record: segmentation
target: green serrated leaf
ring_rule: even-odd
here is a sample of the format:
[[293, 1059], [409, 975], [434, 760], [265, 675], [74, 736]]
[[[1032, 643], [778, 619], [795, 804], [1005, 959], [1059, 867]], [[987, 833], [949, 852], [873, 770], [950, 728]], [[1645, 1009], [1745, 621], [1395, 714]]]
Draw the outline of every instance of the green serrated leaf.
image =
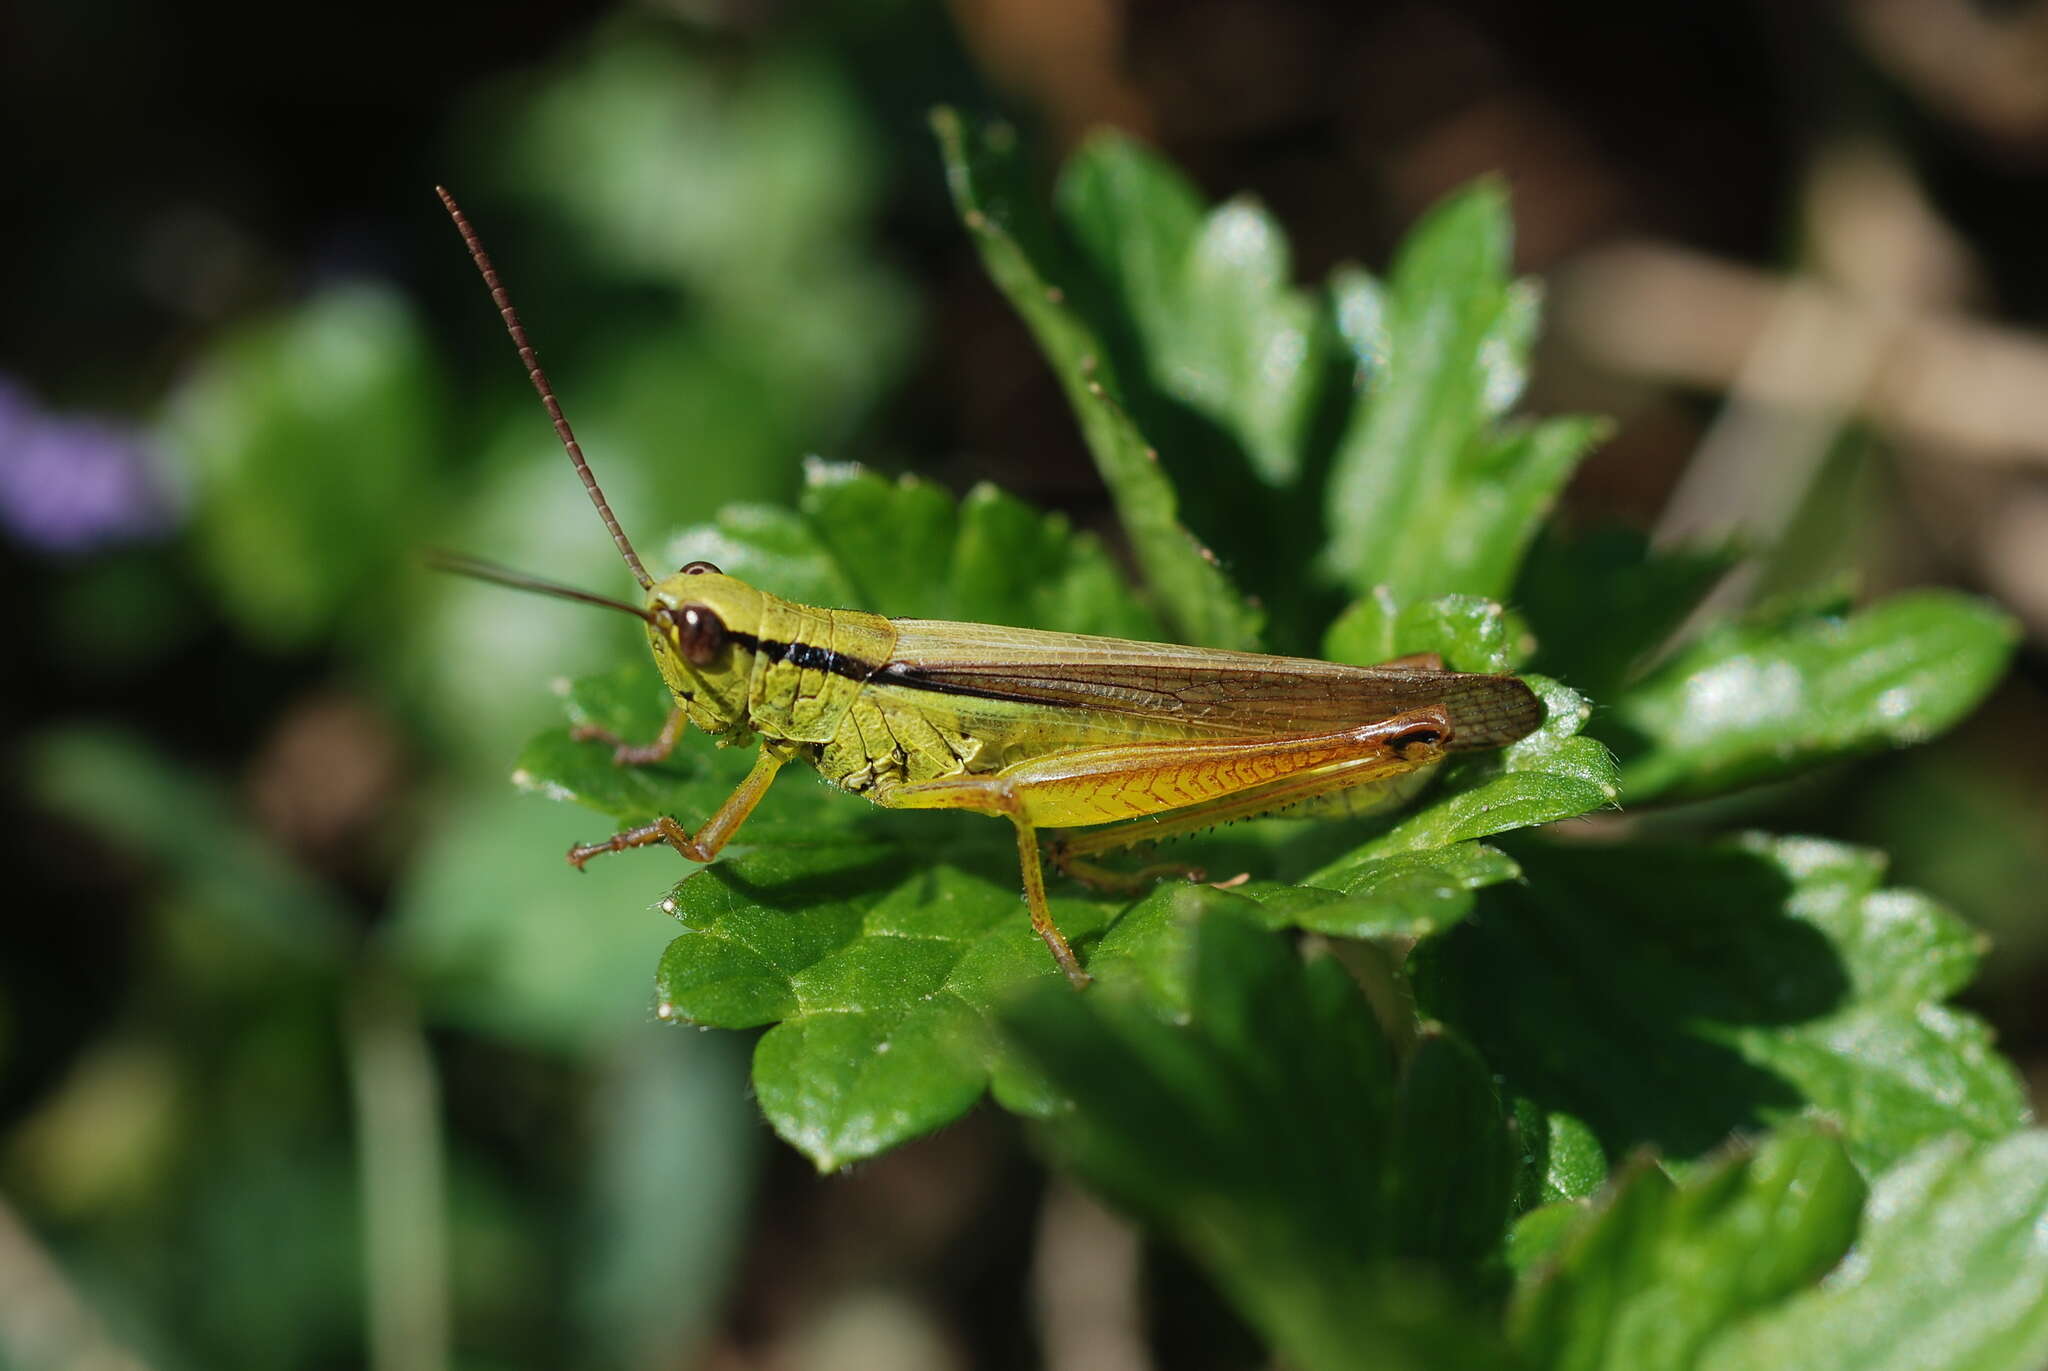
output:
[[[849, 570], [819, 539], [813, 526], [797, 511], [776, 506], [741, 504], [723, 507], [709, 524], [685, 528], [668, 541], [663, 562], [676, 567], [698, 559], [711, 561], [727, 573], [791, 600], [818, 605], [860, 607], [860, 591], [849, 576]], [[830, 476], [830, 469], [813, 468], [813, 479]]]
[[1466, 842], [1362, 860], [1347, 866], [1341, 874], [1330, 876], [1328, 887], [1284, 885], [1248, 888], [1246, 893], [1261, 904], [1272, 919], [1311, 931], [1347, 938], [1420, 937], [1447, 927], [1470, 913], [1478, 888], [1520, 878], [1520, 866], [1497, 849], [1475, 842]]
[[622, 666], [604, 675], [564, 684], [563, 700], [571, 725], [539, 734], [523, 749], [511, 778], [517, 787], [552, 799], [578, 802], [628, 826], [646, 823], [663, 812], [695, 814], [721, 800], [719, 769], [726, 756], [706, 748], [680, 748], [659, 764], [627, 767], [614, 764], [609, 746], [572, 739], [571, 728], [593, 724], [628, 740], [649, 739], [660, 731], [668, 707], [666, 691], [651, 664]]
[[1610, 1160], [1598, 1137], [1580, 1120], [1567, 1114], [1553, 1113], [1545, 1117], [1531, 1105], [1536, 1120], [1531, 1129], [1540, 1129], [1545, 1136], [1540, 1192], [1544, 1202], [1582, 1199], [1595, 1193], [1608, 1177]]
[[1694, 798], [1778, 777], [1836, 758], [1927, 740], [1949, 727], [1975, 706], [2003, 671], [2019, 632], [2010, 616], [1980, 600], [1939, 589], [1903, 594], [1842, 619], [1790, 612], [1718, 629], [1679, 653], [1618, 699], [1614, 720], [1624, 754], [1623, 785], [1629, 799]]
[[1409, 234], [1384, 287], [1359, 272], [1340, 273], [1333, 283], [1336, 317], [1369, 389], [1339, 444], [1329, 485], [1330, 567], [1362, 595], [1384, 585], [1402, 600], [1449, 593], [1505, 597], [1523, 551], [1569, 472], [1602, 430], [1592, 419], [1560, 419], [1498, 434], [1490, 424], [1520, 392], [1536, 314], [1534, 294], [1508, 279], [1510, 227], [1504, 190], [1484, 180], [1440, 204]]
[[1951, 1131], [1997, 1137], [2025, 1119], [2024, 1093], [1979, 1020], [1942, 1003], [1969, 979], [1982, 940], [1952, 914], [1915, 892], [1882, 889], [1882, 860], [1868, 851], [1815, 840], [1757, 838], [1698, 847], [1655, 845], [1593, 849], [1517, 845], [1527, 884], [1487, 889], [1474, 916], [1418, 949], [1410, 964], [1422, 1008], [1465, 1032], [1518, 1092], [1588, 1125], [1611, 1157], [1646, 1143], [1676, 1160], [1704, 1156], [1734, 1130], [1759, 1129], [1812, 1113], [1833, 1118], [1859, 1164], [1881, 1167], [1927, 1139]]
[[1438, 549], [1434, 558], [1441, 584], [1484, 596], [1505, 597], [1512, 586], [1530, 545], [1578, 463], [1612, 431], [1610, 420], [1587, 416], [1565, 416], [1510, 426], [1485, 439], [1465, 482], [1438, 517]]
[[[590, 807], [622, 827], [638, 826], [665, 814], [693, 825], [710, 815], [734, 791], [752, 763], [747, 749], [713, 747], [700, 741], [680, 747], [659, 764], [618, 766], [607, 743], [574, 740], [570, 727], [546, 730], [532, 739], [521, 753], [512, 779], [522, 790]], [[660, 731], [669, 707], [668, 694], [650, 662], [623, 666], [601, 676], [584, 678], [568, 686], [562, 699], [572, 727], [592, 724], [629, 740], [651, 739]], [[833, 796], [818, 787], [784, 784], [774, 788], [740, 835], [739, 846], [809, 841], [820, 833], [846, 829], [867, 817], [868, 807]]]
[[2048, 1134], [2032, 1131], [1989, 1143], [1951, 1137], [1932, 1143], [1877, 1179], [1854, 1254], [1825, 1283], [1724, 1334], [1706, 1347], [1698, 1363], [1703, 1371], [1733, 1371], [1754, 1367], [1799, 1367], [1806, 1371], [1902, 1371], [1908, 1368], [1940, 1368], [1944, 1371], [2034, 1371], [2048, 1356], [2048, 1252], [2041, 1239], [2048, 1226]]
[[1155, 347], [1170, 346], [1170, 335], [1188, 320], [1185, 295], [1190, 247], [1200, 234], [1207, 213], [1199, 191], [1174, 165], [1129, 136], [1110, 129], [1092, 134], [1062, 167], [1055, 193], [1055, 208], [1061, 225], [1071, 234], [1080, 257], [1093, 267], [1140, 339]]
[[1111, 358], [1100, 336], [1063, 295], [1048, 232], [1019, 186], [1013, 135], [1000, 126], [969, 130], [952, 110], [939, 110], [932, 119], [943, 151], [952, 196], [991, 276], [1029, 326], [1053, 364], [1111, 494], [1146, 581], [1178, 637], [1200, 645], [1245, 648], [1257, 646], [1262, 618], [1237, 592], [1214, 558], [1179, 522], [1177, 498], [1152, 449], [1115, 397]]
[[1271, 924], [1277, 920], [1249, 893], [1223, 892], [1207, 886], [1170, 883], [1160, 885], [1124, 913], [1107, 932], [1091, 957], [1091, 964], [1111, 980], [1137, 988], [1150, 1003], [1175, 1014], [1187, 1012], [1191, 993], [1188, 981], [1195, 930], [1204, 916], [1213, 912]]
[[[1017, 1098], [1029, 1097], [1031, 1084], [986, 1029], [995, 1005], [1026, 984], [1052, 980], [1071, 993], [1024, 916], [1006, 840], [984, 850], [981, 861], [918, 864], [899, 844], [850, 841], [770, 848], [727, 859], [681, 882], [665, 903], [688, 930], [670, 944], [657, 975], [658, 1011], [665, 1019], [733, 1029], [777, 1023], [756, 1048], [753, 1084], [775, 1130], [827, 1171], [868, 1156], [951, 1121], [972, 1106], [998, 1074], [1015, 1080]], [[1054, 916], [1077, 947], [1088, 948], [1115, 913], [1113, 903], [1055, 897]]]
[[[717, 866], [679, 884], [666, 903], [693, 931], [670, 944], [656, 982], [667, 1017], [728, 1027], [777, 1023], [756, 1052], [755, 1089], [776, 1128], [828, 1170], [949, 1121], [972, 1104], [995, 1076], [1016, 1104], [1045, 1106], [1042, 1089], [991, 1046], [979, 1016], [1012, 985], [1052, 973], [1051, 963], [1023, 917], [1011, 840], [999, 825], [934, 815], [893, 816], [794, 774], [773, 789]], [[958, 505], [921, 481], [887, 481], [857, 468], [813, 463], [799, 512], [739, 507], [676, 540], [672, 557], [706, 556], [768, 589], [903, 615], [954, 617], [1144, 637], [1157, 626], [1122, 593], [1112, 563], [1098, 542], [993, 490], [978, 490]], [[615, 767], [606, 744], [574, 741], [566, 727], [539, 735], [522, 754], [516, 778], [525, 788], [587, 805], [628, 826], [666, 813], [697, 824], [731, 793], [750, 761], [744, 749], [712, 749], [693, 739], [657, 766]], [[653, 736], [668, 705], [651, 663], [576, 682], [565, 698], [571, 724], [595, 724], [628, 739]], [[1085, 946], [1115, 912], [1110, 902], [1060, 898], [1061, 926]], [[924, 863], [913, 846], [943, 832], [962, 835], [949, 847], [967, 866]]]
[[1055, 198], [1059, 221], [1135, 336], [1132, 362], [1151, 386], [1226, 432], [1257, 475], [1270, 485], [1288, 485], [1300, 475], [1329, 336], [1315, 298], [1290, 283], [1289, 248], [1283, 231], [1261, 207], [1243, 198], [1206, 210], [1192, 187], [1165, 160], [1121, 133], [1105, 132], [1092, 137], [1064, 166]]
[[[1084, 996], [1041, 991], [1000, 1014], [1002, 1032], [1076, 1103], [1045, 1124], [1057, 1154], [1092, 1183], [1187, 1246], [1294, 1363], [1306, 1367], [1503, 1365], [1503, 1352], [1484, 1328], [1455, 1316], [1438, 1286], [1397, 1280], [1387, 1264], [1393, 1257], [1434, 1258], [1452, 1270], [1475, 1259], [1506, 1216], [1505, 1126], [1483, 1070], [1445, 1039], [1398, 1079], [1366, 999], [1333, 958], [1306, 962], [1251, 920], [1218, 909], [1201, 916], [1188, 934], [1189, 996], [1185, 1013], [1165, 1019], [1149, 1001], [1103, 989]], [[1448, 1211], [1437, 1207], [1463, 1177], [1465, 1162], [1501, 1170], [1500, 1186], [1467, 1185]], [[1398, 1222], [1426, 1209], [1433, 1223], [1413, 1231]], [[1439, 1150], [1452, 1127], [1461, 1141], [1455, 1154]]]
[[1401, 602], [1383, 585], [1353, 603], [1331, 626], [1323, 640], [1323, 656], [1331, 660], [1369, 666], [1416, 653], [1440, 654], [1447, 669], [1464, 672], [1503, 673], [1515, 671], [1526, 654], [1526, 630], [1515, 616], [1496, 602], [1475, 596], [1454, 595], [1416, 602]]
[[[1508, 1318], [1510, 1337], [1536, 1363], [1561, 1371], [1683, 1371], [1696, 1365], [1701, 1348], [1730, 1324], [1782, 1301], [1838, 1262], [1855, 1236], [1864, 1184], [1838, 1141], [1822, 1131], [1800, 1131], [1766, 1141], [1753, 1154], [1726, 1160], [1677, 1186], [1645, 1160], [1628, 1168], [1596, 1205], [1572, 1216], [1539, 1218], [1539, 1232], [1517, 1240], [1542, 1242], [1548, 1255], [1528, 1262]], [[1807, 1366], [1794, 1360], [1752, 1365]]]
[[1144, 639], [1160, 637], [1159, 623], [1133, 601], [1101, 540], [988, 485], [978, 486], [957, 503], [940, 487], [910, 476], [891, 481], [855, 464], [808, 462], [798, 511], [746, 505], [723, 510], [712, 525], [686, 530], [670, 541], [666, 557], [678, 566], [699, 556], [770, 592], [811, 604], [867, 610], [896, 617], [952, 619]]
[[[809, 534], [829, 556], [852, 597], [831, 603], [866, 609], [890, 605], [889, 613], [907, 614], [903, 606], [925, 601], [949, 579], [934, 573], [952, 563], [961, 538], [961, 510], [943, 487], [908, 476], [892, 482], [858, 466], [812, 460], [805, 465], [806, 480], [799, 507]], [[1057, 555], [1063, 521], [1047, 520], [1022, 507], [1027, 538]], [[1003, 607], [1014, 607], [1015, 597], [1008, 597]]]
[[1073, 531], [1064, 516], [1044, 513], [985, 483], [974, 488], [957, 505], [938, 487], [907, 476], [892, 483], [852, 465], [810, 464], [799, 509], [853, 591], [848, 605], [894, 616], [1011, 624], [1143, 639], [1159, 637], [1159, 623], [1133, 601], [1109, 554], [1094, 536]]

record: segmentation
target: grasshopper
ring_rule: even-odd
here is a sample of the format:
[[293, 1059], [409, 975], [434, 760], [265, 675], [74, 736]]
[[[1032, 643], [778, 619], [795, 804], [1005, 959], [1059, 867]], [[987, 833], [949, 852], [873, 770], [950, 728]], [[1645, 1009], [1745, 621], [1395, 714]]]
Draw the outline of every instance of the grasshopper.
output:
[[1351, 812], [1399, 799], [1410, 783], [1451, 752], [1501, 747], [1534, 731], [1543, 711], [1531, 688], [1513, 676], [1450, 672], [1432, 655], [1366, 666], [969, 623], [908, 619], [792, 603], [697, 560], [658, 580], [650, 576], [604, 498], [479, 237], [446, 189], [436, 188], [482, 277], [575, 470], [645, 598], [639, 605], [552, 584], [469, 559], [443, 558], [443, 567], [490, 581], [609, 607], [640, 617], [673, 705], [656, 739], [638, 744], [586, 725], [573, 736], [610, 745], [617, 765], [655, 764], [671, 754], [689, 723], [727, 745], [756, 744], [755, 764], [728, 800], [693, 834], [668, 816], [567, 852], [577, 869], [596, 856], [664, 842], [693, 862], [711, 863], [747, 819], [784, 765], [806, 762], [832, 784], [891, 809], [969, 809], [1013, 824], [1030, 924], [1076, 987], [1090, 979], [1048, 910], [1042, 853], [1066, 874], [1100, 886], [1134, 888], [1162, 869], [1125, 874], [1096, 864], [1097, 854], [1281, 809]]

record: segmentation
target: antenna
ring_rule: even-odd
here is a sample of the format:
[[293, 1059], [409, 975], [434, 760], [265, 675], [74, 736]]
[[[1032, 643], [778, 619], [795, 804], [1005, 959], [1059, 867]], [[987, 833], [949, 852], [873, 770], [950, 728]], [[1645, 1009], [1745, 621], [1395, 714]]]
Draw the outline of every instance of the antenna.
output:
[[616, 609], [653, 623], [653, 616], [649, 610], [629, 603], [554, 582], [464, 554], [432, 549], [425, 554], [426, 564], [432, 569], [495, 584], [517, 590]]
[[651, 590], [655, 585], [612, 512], [589, 467], [536, 356], [516, 312], [471, 224], [446, 188], [437, 186], [436, 192], [461, 235], [487, 287], [561, 441], [605, 525], [641, 588]]

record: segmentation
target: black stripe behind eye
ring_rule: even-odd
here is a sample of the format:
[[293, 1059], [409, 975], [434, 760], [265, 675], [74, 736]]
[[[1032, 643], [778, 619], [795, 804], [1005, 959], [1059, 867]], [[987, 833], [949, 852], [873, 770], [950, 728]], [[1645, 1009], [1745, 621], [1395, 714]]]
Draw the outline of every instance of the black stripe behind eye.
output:
[[816, 670], [834, 674], [844, 674], [839, 671], [839, 655], [831, 649], [805, 643], [789, 644], [784, 659], [803, 669]]
[[924, 677], [915, 667], [895, 662], [878, 668], [875, 664], [809, 643], [787, 643], [728, 628], [727, 637], [732, 642], [775, 663], [788, 662], [802, 669], [817, 670], [858, 682], [875, 682], [931, 693], [1021, 703], [1040, 703], [1035, 697]]
[[832, 649], [807, 643], [788, 643], [759, 637], [736, 630], [728, 630], [728, 638], [749, 651], [765, 656], [771, 664], [787, 662], [801, 669], [815, 670], [857, 681], [865, 681], [875, 674], [876, 668], [870, 663], [838, 653]]

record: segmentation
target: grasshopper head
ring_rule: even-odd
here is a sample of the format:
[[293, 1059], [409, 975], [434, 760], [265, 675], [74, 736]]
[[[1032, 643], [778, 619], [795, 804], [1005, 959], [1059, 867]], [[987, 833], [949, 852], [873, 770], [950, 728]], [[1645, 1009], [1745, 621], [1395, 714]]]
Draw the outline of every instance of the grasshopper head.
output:
[[693, 724], [709, 734], [726, 734], [746, 728], [748, 688], [766, 595], [762, 592], [704, 562], [694, 562], [651, 586], [648, 596], [648, 634], [661, 674], [672, 693], [685, 707]]

